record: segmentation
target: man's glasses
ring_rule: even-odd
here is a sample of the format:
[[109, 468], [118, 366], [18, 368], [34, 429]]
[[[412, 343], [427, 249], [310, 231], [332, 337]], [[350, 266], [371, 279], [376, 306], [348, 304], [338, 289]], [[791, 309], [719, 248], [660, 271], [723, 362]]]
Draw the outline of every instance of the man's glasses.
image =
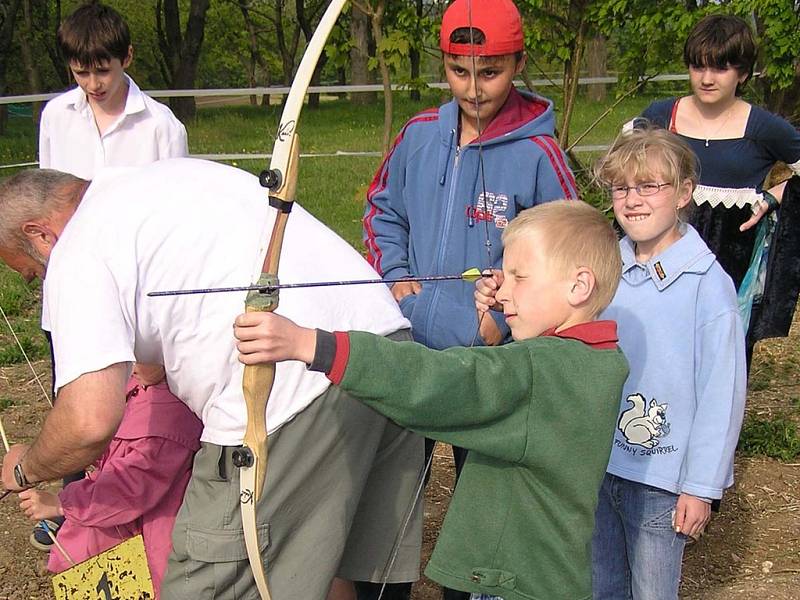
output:
[[646, 182], [631, 186], [627, 186], [621, 185], [611, 186], [610, 190], [612, 199], [625, 199], [631, 189], [635, 189], [639, 196], [651, 196], [656, 194], [664, 187], [672, 185], [671, 183], [665, 183]]

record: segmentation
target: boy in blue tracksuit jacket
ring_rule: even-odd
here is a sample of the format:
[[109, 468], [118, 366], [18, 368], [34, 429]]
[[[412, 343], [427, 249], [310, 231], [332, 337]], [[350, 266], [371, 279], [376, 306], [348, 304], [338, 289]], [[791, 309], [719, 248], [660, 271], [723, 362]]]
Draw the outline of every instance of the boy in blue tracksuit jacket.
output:
[[[445, 73], [454, 99], [443, 106], [420, 113], [405, 124], [369, 188], [363, 226], [369, 261], [384, 279], [461, 273], [469, 268], [499, 268], [502, 260], [501, 236], [506, 226], [522, 210], [550, 200], [577, 198], [576, 185], [564, 155], [554, 139], [553, 102], [535, 95], [516, 91], [512, 81], [525, 67], [524, 42], [520, 15], [512, 0], [455, 0], [443, 15], [440, 37]], [[474, 305], [472, 287], [457, 280], [423, 285], [415, 282], [394, 283], [390, 288], [404, 315], [411, 321], [414, 340], [434, 349], [460, 346], [501, 344], [510, 340], [510, 333], [501, 313], [488, 314], [479, 321]], [[454, 446], [455, 472], [459, 474], [467, 452]], [[433, 449], [433, 440], [426, 441], [426, 462]], [[445, 600], [462, 597], [445, 592]]]
[[[461, 273], [470, 267], [499, 268], [502, 256], [501, 234], [509, 221], [522, 209], [551, 200], [577, 197], [575, 183], [563, 153], [554, 139], [554, 117], [552, 101], [515, 90], [512, 81], [525, 64], [520, 16], [511, 0], [471, 0], [471, 20], [466, 0], [456, 0], [443, 17], [441, 39], [445, 68], [454, 99], [439, 108], [423, 112], [406, 123], [370, 186], [364, 220], [364, 237], [370, 262], [384, 278]], [[410, 319], [415, 340], [435, 349], [472, 345], [479, 327], [470, 286], [458, 281], [425, 285], [407, 283], [395, 284], [391, 288], [406, 317]], [[507, 341], [509, 332], [500, 314], [483, 320], [478, 343]], [[477, 65], [477, 94], [471, 81], [473, 50]], [[471, 46], [468, 23], [472, 23], [475, 44]], [[476, 96], [481, 108], [477, 114], [474, 107]]]

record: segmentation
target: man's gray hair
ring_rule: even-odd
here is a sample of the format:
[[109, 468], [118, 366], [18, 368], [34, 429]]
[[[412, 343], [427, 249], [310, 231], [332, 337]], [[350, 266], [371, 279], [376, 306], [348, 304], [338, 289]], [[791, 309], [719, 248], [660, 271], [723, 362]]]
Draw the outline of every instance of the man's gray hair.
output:
[[46, 216], [74, 201], [74, 199], [67, 198], [65, 192], [72, 186], [84, 180], [73, 175], [50, 169], [30, 169], [19, 173], [5, 180], [0, 183], [0, 247], [16, 251], [21, 250], [27, 252], [29, 245], [20, 228], [25, 222]]

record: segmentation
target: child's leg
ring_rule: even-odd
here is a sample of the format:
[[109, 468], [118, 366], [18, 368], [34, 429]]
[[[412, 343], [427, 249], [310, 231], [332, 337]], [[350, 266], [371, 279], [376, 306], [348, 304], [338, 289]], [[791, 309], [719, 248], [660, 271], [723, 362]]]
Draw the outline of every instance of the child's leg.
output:
[[631, 600], [631, 576], [628, 560], [622, 516], [619, 505], [621, 500], [618, 479], [612, 475], [606, 474], [599, 495], [595, 526], [592, 542], [592, 583], [594, 600]]
[[632, 596], [634, 600], [677, 600], [681, 571], [681, 563], [686, 539], [684, 535], [675, 533], [672, 525], [673, 513], [678, 496], [667, 491], [642, 484], [620, 479], [623, 499], [624, 525], [626, 534], [628, 554], [632, 579], [631, 584]]

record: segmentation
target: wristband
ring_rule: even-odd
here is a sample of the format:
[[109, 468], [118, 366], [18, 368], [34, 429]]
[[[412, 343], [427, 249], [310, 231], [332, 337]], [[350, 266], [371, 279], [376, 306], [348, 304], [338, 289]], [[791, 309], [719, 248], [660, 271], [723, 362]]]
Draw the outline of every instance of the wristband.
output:
[[776, 197], [767, 191], [762, 191], [762, 196], [761, 201], [767, 205], [767, 209], [766, 213], [768, 214], [775, 211], [778, 207], [779, 203]]

